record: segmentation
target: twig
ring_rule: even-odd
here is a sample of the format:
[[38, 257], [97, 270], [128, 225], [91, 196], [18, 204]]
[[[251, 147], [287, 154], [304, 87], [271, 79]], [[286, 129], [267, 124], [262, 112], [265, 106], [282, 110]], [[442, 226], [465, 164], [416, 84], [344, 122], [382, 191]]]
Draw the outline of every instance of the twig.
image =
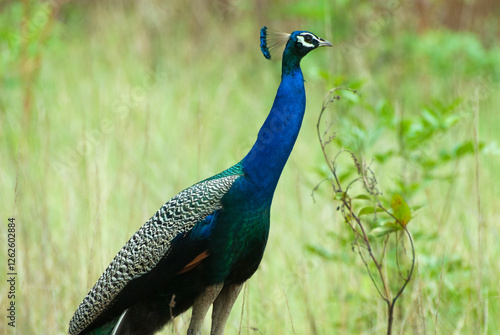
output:
[[176, 304], [175, 299], [175, 294], [173, 294], [170, 303], [169, 301], [169, 306], [170, 316], [171, 320], [174, 320], [173, 308], [174, 308]]
[[285, 291], [282, 286], [281, 289], [285, 298], [285, 300], [289, 316], [291, 324], [292, 329], [292, 333], [296, 335], [294, 327], [293, 320], [289, 304], [287, 296]]
[[[473, 124], [474, 122], [473, 131], [474, 154], [475, 162], [475, 179], [474, 183], [476, 193], [477, 219], [477, 268], [478, 272], [477, 279], [477, 291], [478, 299], [481, 300], [482, 296], [483, 270], [484, 263], [483, 258], [483, 250], [487, 250], [487, 239], [484, 238], [484, 233], [486, 230], [486, 223], [482, 214], [481, 203], [480, 176], [479, 147], [479, 99], [476, 92], [476, 99], [474, 99], [473, 116]], [[477, 333], [479, 333], [482, 324], [485, 332], [487, 328], [487, 323], [484, 322], [487, 317], [487, 309], [481, 306], [478, 311], [478, 322], [479, 322]]]
[[441, 268], [440, 278], [439, 285], [438, 294], [438, 298], [436, 308], [435, 325], [435, 329], [434, 334], [437, 334], [438, 327], [438, 323], [439, 309], [441, 295], [442, 289], [442, 281], [444, 269], [444, 263], [445, 253], [443, 253]]

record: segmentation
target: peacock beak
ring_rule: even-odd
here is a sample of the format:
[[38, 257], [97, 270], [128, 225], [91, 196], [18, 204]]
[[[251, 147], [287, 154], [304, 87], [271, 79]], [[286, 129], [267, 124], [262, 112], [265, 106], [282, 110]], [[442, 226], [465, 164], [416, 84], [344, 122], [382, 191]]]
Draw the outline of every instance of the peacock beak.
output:
[[332, 47], [332, 43], [321, 38], [319, 38], [320, 42], [318, 46], [319, 47], [323, 47], [325, 46]]

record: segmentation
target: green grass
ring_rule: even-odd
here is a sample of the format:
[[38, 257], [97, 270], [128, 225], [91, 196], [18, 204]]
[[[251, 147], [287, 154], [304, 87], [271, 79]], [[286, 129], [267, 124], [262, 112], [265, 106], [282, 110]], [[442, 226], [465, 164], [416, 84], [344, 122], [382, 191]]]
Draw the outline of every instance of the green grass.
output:
[[[142, 6], [127, 2], [65, 4], [50, 27], [36, 25], [35, 14], [49, 10], [32, 1], [32, 13], [23, 12], [21, 3], [4, 4], [0, 34], [8, 38], [1, 42], [0, 134], [2, 241], [6, 238], [7, 217], [14, 216], [17, 221], [17, 329], [4, 326], [4, 312], [0, 321], [2, 334], [64, 334], [74, 310], [123, 244], [162, 204], [185, 187], [229, 167], [243, 157], [252, 144], [272, 104], [279, 81], [280, 63], [266, 61], [259, 51], [258, 32], [263, 23], [281, 30], [309, 29], [339, 45], [350, 45], [374, 9], [365, 5], [343, 16], [348, 7], [338, 0], [312, 9], [275, 3], [260, 8], [247, 1], [234, 1], [229, 7], [193, 2], [173, 1], [168, 5], [158, 0]], [[363, 84], [360, 89], [365, 103], [373, 106], [385, 98], [410, 117], [435, 99], [447, 103], [461, 98], [459, 123], [423, 148], [432, 155], [476, 136], [485, 144], [485, 150], [439, 166], [439, 173], [453, 178], [428, 180], [407, 201], [411, 204], [424, 204], [410, 224], [417, 250], [417, 273], [397, 305], [395, 333], [414, 334], [494, 334], [499, 327], [500, 305], [498, 283], [500, 273], [499, 216], [500, 183], [496, 175], [499, 161], [498, 132], [500, 99], [498, 93], [500, 66], [498, 46], [483, 47], [475, 34], [433, 30], [416, 36], [412, 21], [405, 20], [412, 8], [402, 8], [352, 57], [338, 48], [318, 50], [302, 61], [308, 101], [303, 127], [274, 199], [269, 243], [261, 266], [238, 299], [227, 326], [227, 333], [258, 334], [380, 334], [386, 330], [385, 308], [372, 285], [359, 258], [351, 251], [351, 236], [327, 187], [321, 188], [313, 200], [309, 194], [321, 180], [324, 163], [315, 128], [324, 95], [334, 86]], [[408, 183], [413, 175], [392, 161], [374, 166], [382, 187], [389, 192], [395, 189], [394, 181], [403, 176]], [[189, 312], [161, 333], [186, 333]], [[307, 252], [306, 245], [320, 245], [332, 254], [332, 262]], [[22, 15], [33, 24], [31, 38], [11, 38], [22, 33]], [[364, 154], [368, 157], [392, 144], [389, 134]], [[362, 120], [374, 117], [359, 107], [342, 111]], [[6, 305], [6, 271], [0, 272], [2, 311]], [[485, 94], [474, 100], [474, 89], [485, 87]], [[24, 104], [31, 96], [31, 107]]]

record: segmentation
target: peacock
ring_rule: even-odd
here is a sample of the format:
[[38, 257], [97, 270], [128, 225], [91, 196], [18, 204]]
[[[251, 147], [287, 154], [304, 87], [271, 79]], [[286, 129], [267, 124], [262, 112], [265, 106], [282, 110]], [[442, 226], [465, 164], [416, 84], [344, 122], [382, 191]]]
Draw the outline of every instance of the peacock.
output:
[[213, 305], [211, 335], [223, 334], [227, 319], [244, 282], [253, 275], [262, 259], [270, 228], [270, 210], [274, 192], [283, 169], [291, 152], [299, 132], [305, 110], [306, 99], [303, 75], [300, 66], [301, 59], [312, 50], [333, 44], [307, 31], [295, 31], [291, 34], [279, 33], [268, 33], [267, 28], [263, 27], [260, 34], [261, 51], [267, 59], [271, 59], [271, 50], [282, 43], [286, 45], [283, 52], [281, 81], [271, 110], [259, 132], [256, 142], [245, 157], [235, 165], [182, 191], [167, 202], [135, 233], [114, 258], [76, 310], [69, 324], [69, 334], [154, 334], [175, 317], [192, 307], [192, 315], [187, 334], [200, 334], [204, 318], [209, 308]]

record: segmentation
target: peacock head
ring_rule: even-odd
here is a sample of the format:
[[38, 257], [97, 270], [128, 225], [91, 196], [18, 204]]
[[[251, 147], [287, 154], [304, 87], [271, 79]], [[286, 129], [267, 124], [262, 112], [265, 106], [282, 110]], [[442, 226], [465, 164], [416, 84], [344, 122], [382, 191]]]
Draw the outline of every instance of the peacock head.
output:
[[331, 43], [323, 39], [308, 31], [295, 31], [291, 34], [275, 32], [268, 32], [266, 25], [261, 29], [260, 42], [261, 50], [266, 59], [271, 59], [272, 52], [280, 47], [279, 46], [286, 44], [285, 52], [298, 58], [302, 58], [309, 52], [319, 47], [327, 46], [332, 47]]

